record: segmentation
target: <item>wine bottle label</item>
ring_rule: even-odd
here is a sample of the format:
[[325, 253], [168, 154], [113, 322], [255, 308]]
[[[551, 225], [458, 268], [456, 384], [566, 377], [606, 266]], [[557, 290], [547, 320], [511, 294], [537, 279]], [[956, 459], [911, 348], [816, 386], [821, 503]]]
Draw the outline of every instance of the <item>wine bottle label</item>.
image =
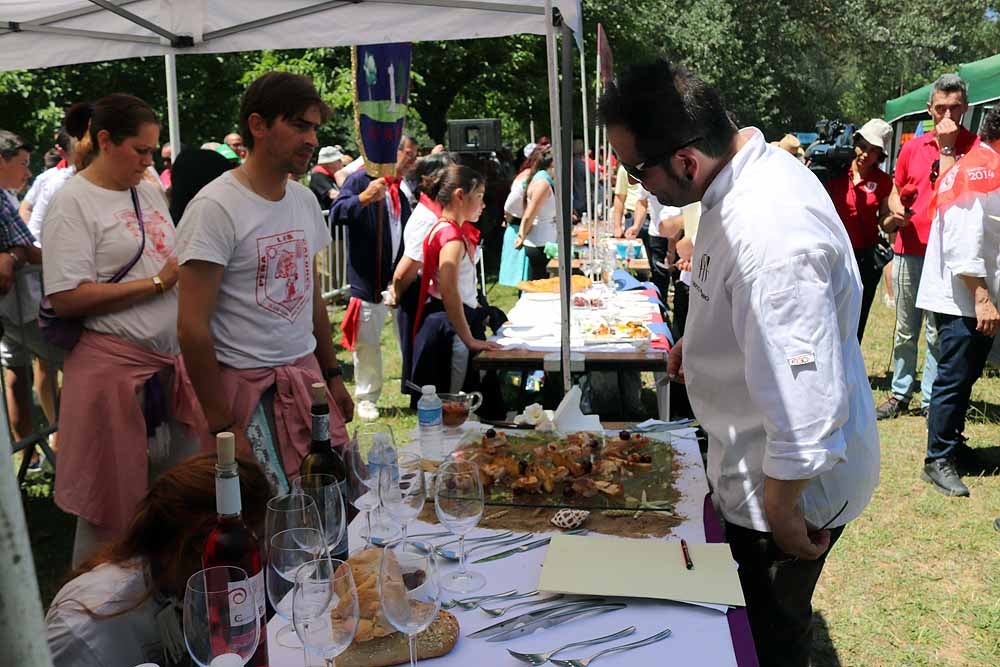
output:
[[229, 516], [241, 513], [241, 500], [239, 480], [238, 476], [230, 477], [216, 477], [216, 499], [217, 511], [220, 515]]
[[329, 426], [329, 415], [322, 415], [312, 414], [312, 441], [326, 441], [330, 439]]
[[258, 614], [262, 620], [262, 628], [264, 626], [266, 611], [266, 585], [265, 581], [264, 570], [262, 569], [250, 578], [252, 590], [253, 590]]
[[228, 587], [230, 625], [234, 630], [254, 622], [254, 615], [257, 611], [255, 601], [256, 594], [252, 580], [246, 581], [229, 582]]

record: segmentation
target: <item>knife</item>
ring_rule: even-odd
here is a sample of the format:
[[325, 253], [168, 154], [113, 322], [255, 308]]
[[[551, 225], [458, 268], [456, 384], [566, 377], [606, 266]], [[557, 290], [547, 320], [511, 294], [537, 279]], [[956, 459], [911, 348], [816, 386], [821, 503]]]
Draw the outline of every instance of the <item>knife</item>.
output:
[[[548, 544], [551, 540], [552, 536], [526, 543], [498, 553], [473, 561], [472, 564], [478, 564], [502, 559], [515, 554], [523, 553]], [[575, 529], [562, 534], [584, 534], [588, 531], [585, 529]]]
[[474, 638], [510, 631], [522, 625], [553, 614], [595, 603], [605, 603], [606, 599], [598, 597], [587, 597], [567, 602], [563, 602], [534, 610], [504, 621], [499, 622], [468, 634], [467, 637]]
[[486, 638], [486, 642], [500, 642], [524, 635], [530, 634], [541, 628], [550, 628], [577, 619], [593, 615], [598, 615], [627, 608], [627, 604], [618, 602], [577, 608], [546, 616], [511, 630]]

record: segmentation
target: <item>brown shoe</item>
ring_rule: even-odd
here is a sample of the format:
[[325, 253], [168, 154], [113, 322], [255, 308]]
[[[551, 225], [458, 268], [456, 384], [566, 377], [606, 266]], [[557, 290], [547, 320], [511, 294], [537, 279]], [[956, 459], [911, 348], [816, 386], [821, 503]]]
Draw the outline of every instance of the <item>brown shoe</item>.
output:
[[908, 410], [909, 400], [904, 401], [899, 399], [894, 396], [890, 396], [887, 400], [877, 407], [876, 414], [877, 420], [881, 420], [894, 418], [904, 413]]

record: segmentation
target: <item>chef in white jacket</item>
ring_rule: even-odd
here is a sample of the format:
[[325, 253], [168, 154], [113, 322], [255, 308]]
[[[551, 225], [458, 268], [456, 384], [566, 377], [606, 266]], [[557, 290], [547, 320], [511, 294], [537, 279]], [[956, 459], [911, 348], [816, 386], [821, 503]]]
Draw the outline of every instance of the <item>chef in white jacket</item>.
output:
[[663, 203], [679, 207], [701, 199], [702, 213], [692, 263], [690, 306], [684, 338], [672, 350], [669, 371], [686, 382], [693, 410], [709, 436], [708, 473], [714, 500], [726, 523], [727, 538], [738, 564], [761, 665], [807, 666], [811, 640], [811, 597], [827, 554], [848, 522], [864, 511], [878, 482], [879, 444], [872, 396], [856, 331], [861, 305], [861, 281], [849, 238], [828, 195], [813, 174], [791, 155], [768, 145], [759, 129], [735, 129], [717, 92], [682, 67], [661, 60], [629, 69], [604, 93], [599, 112], [621, 164]]

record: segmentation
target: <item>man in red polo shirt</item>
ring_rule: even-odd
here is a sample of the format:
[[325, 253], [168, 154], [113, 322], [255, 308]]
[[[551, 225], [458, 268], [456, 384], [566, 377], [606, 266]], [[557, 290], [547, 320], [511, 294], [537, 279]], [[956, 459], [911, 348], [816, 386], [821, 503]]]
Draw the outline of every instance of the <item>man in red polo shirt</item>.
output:
[[893, 267], [896, 298], [896, 330], [893, 353], [892, 395], [877, 409], [877, 419], [893, 418], [907, 411], [916, 382], [917, 347], [921, 322], [925, 323], [927, 350], [921, 381], [921, 413], [926, 415], [934, 380], [937, 374], [937, 332], [932, 315], [917, 308], [916, 301], [931, 222], [928, 209], [938, 177], [978, 143], [978, 137], [960, 124], [968, 108], [967, 87], [961, 78], [953, 74], [944, 74], [934, 83], [927, 107], [934, 122], [934, 130], [909, 141], [902, 148], [896, 166], [893, 191], [889, 199], [890, 214], [883, 228], [890, 232], [898, 230], [894, 248], [896, 254]]

